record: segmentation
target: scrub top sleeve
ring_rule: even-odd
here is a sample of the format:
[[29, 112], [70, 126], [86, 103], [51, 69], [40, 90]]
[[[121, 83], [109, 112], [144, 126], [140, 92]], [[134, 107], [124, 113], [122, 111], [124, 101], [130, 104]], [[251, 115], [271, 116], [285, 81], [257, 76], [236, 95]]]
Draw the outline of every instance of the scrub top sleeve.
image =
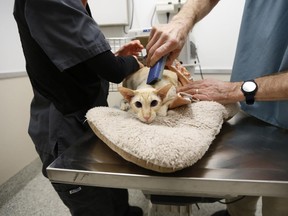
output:
[[30, 29], [32, 36], [50, 59], [60, 71], [64, 71], [66, 69], [74, 66], [101, 53], [111, 49], [109, 44], [100, 30], [97, 24], [89, 15], [80, 1], [70, 0], [27, 0], [25, 14], [27, 23]]
[[83, 68], [83, 63], [86, 69], [85, 74], [85, 78], [89, 83], [89, 80], [93, 80], [99, 76], [104, 79], [110, 82], [117, 83], [122, 82], [124, 78], [133, 73], [139, 70], [139, 65], [136, 59], [132, 56], [115, 56], [112, 52], [108, 51], [96, 56], [86, 61], [81, 64], [77, 70], [75, 66], [71, 71], [75, 71], [78, 75], [78, 79], [81, 79], [81, 73], [79, 73], [81, 67]]

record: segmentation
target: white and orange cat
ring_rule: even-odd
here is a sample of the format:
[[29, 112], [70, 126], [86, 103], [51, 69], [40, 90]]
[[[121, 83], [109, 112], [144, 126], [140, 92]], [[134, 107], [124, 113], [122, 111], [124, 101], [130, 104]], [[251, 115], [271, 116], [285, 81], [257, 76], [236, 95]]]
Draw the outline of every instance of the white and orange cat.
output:
[[179, 85], [178, 77], [176, 73], [170, 70], [165, 69], [161, 80], [152, 85], [146, 84], [147, 79], [149, 71], [149, 67], [143, 67], [138, 71], [126, 78], [122, 83], [122, 87], [118, 87], [119, 91], [125, 99], [121, 101], [120, 109], [126, 111], [130, 110], [130, 111], [134, 112], [139, 120], [146, 123], [151, 123], [155, 119], [157, 115], [162, 116], [166, 116], [169, 106], [173, 101], [177, 94], [176, 89]]

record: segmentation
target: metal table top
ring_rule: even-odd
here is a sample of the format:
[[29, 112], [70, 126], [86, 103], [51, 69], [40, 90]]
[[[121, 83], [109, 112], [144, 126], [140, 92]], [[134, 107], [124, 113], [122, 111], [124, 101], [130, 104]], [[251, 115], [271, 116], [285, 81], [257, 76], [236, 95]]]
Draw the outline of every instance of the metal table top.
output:
[[148, 194], [169, 195], [194, 196], [225, 196], [246, 195], [269, 196], [288, 197], [288, 131], [272, 126], [240, 112], [232, 119], [224, 123], [222, 129], [213, 142], [204, 156], [197, 163], [192, 166], [177, 172], [168, 174], [159, 173], [145, 169], [126, 161], [100, 141], [92, 143], [81, 143], [70, 148], [47, 168], [49, 179], [53, 182], [85, 185], [106, 187], [139, 189], [150, 192]]

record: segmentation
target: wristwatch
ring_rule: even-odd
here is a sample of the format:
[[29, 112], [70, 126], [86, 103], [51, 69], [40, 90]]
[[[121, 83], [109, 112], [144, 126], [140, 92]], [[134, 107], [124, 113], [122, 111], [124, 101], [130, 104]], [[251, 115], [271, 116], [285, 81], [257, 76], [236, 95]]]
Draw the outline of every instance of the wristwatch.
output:
[[258, 87], [257, 83], [253, 80], [246, 80], [248, 81], [244, 81], [241, 87], [241, 91], [242, 91], [244, 95], [246, 100], [246, 104], [250, 105], [254, 104], [255, 98], [254, 98], [256, 93], [258, 89]]

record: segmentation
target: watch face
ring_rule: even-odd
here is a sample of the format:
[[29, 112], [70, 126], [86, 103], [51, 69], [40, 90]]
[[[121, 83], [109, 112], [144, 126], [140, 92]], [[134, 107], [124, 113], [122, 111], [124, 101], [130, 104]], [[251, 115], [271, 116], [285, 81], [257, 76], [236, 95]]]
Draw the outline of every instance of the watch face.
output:
[[247, 81], [243, 84], [242, 89], [246, 92], [253, 92], [256, 88], [256, 84], [254, 82], [250, 81]]

